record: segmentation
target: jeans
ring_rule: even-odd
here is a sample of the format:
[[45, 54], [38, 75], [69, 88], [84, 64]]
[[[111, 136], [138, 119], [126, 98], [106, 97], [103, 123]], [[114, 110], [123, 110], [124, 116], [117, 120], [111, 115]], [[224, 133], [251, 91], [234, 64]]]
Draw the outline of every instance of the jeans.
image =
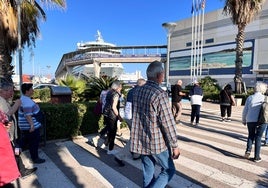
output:
[[265, 138], [265, 144], [268, 144], [268, 125], [266, 125]]
[[262, 136], [264, 131], [267, 126], [267, 124], [264, 124], [257, 126], [259, 124], [256, 122], [248, 122], [247, 124], [248, 130], [248, 134], [247, 145], [246, 152], [250, 153], [252, 148], [252, 144], [253, 144], [255, 140], [255, 148], [254, 157], [255, 159], [260, 158], [261, 140]]
[[[146, 188], [164, 188], [168, 183], [171, 179], [175, 173], [175, 166], [172, 158], [171, 157], [171, 152], [167, 150], [159, 154], [147, 155], [141, 155], [142, 166], [143, 170], [143, 187]], [[154, 177], [155, 167], [156, 163], [158, 163], [161, 167], [161, 171], [158, 177]]]
[[192, 109], [191, 114], [191, 122], [195, 121], [193, 120], [195, 119], [197, 124], [198, 122], [199, 124], [200, 112], [201, 105], [191, 105]]

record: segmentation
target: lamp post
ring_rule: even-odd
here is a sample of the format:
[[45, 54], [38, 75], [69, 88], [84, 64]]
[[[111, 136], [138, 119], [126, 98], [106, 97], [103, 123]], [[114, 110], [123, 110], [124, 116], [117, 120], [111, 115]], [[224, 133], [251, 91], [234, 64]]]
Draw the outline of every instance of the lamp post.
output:
[[17, 11], [18, 27], [18, 47], [19, 63], [19, 86], [21, 87], [23, 81], [22, 76], [22, 53], [21, 38], [21, 8], [22, 0], [16, 0], [17, 6]]
[[169, 69], [170, 53], [170, 39], [171, 35], [173, 32], [177, 24], [173, 22], [167, 22], [169, 23], [164, 23], [163, 22], [162, 27], [166, 29], [167, 33], [167, 58], [165, 66], [166, 73], [165, 74], [166, 82], [166, 86], [168, 90], [169, 82]]

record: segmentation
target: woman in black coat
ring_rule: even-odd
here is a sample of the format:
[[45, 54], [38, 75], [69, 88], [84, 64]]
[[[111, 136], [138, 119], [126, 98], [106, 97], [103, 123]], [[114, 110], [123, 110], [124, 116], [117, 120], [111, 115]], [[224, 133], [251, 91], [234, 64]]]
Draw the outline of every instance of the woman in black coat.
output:
[[[220, 95], [220, 105], [221, 117], [221, 121], [231, 121], [230, 116], [231, 118], [232, 109], [232, 105], [234, 105], [234, 98], [232, 94], [232, 88], [230, 84], [228, 84], [224, 87], [225, 88], [221, 90]], [[226, 113], [227, 111], [227, 117], [225, 120]]]

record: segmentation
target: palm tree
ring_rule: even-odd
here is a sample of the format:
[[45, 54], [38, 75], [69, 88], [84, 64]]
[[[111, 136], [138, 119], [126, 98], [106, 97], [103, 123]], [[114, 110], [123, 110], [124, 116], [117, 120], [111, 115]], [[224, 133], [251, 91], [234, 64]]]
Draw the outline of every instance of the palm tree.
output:
[[111, 84], [116, 80], [118, 79], [117, 77], [101, 76], [100, 78], [96, 77], [90, 77], [88, 80], [87, 90], [88, 96], [92, 97], [99, 97], [102, 90], [106, 90], [110, 88]]
[[66, 86], [70, 88], [72, 92], [72, 101], [81, 101], [81, 98], [83, 98], [83, 94], [86, 89], [86, 81], [84, 79], [76, 77], [70, 74], [68, 74], [65, 79], [62, 79], [58, 81], [60, 86]]
[[[38, 21], [41, 19], [46, 20], [46, 15], [44, 11], [38, 3], [34, 0], [1, 0], [0, 3], [0, 65], [0, 76], [4, 77], [10, 81], [13, 73], [14, 66], [11, 65], [12, 59], [12, 55], [18, 47], [18, 15], [17, 8], [21, 2], [21, 24], [20, 22], [21, 30], [21, 46], [25, 47], [26, 43], [29, 47], [35, 45], [35, 40], [39, 33]], [[66, 8], [66, 0], [40, 0], [40, 3], [47, 5], [52, 5], [52, 7], [57, 7]]]
[[224, 15], [230, 15], [232, 21], [234, 25], [237, 25], [238, 29], [238, 33], [236, 36], [236, 50], [235, 71], [235, 75], [234, 79], [235, 85], [235, 92], [239, 94], [243, 93], [242, 92], [242, 76], [243, 52], [243, 48], [245, 36], [244, 34], [246, 26], [256, 17], [261, 10], [262, 6], [265, 1], [266, 0], [225, 0], [225, 5], [223, 11]]

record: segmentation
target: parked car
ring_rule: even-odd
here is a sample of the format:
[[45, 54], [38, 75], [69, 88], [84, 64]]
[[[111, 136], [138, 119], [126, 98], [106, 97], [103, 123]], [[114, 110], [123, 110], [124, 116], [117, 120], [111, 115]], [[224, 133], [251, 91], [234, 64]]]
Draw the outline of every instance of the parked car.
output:
[[55, 87], [59, 85], [47, 83], [40, 83], [42, 84], [38, 84], [34, 86], [33, 85], [33, 89], [41, 89]]

